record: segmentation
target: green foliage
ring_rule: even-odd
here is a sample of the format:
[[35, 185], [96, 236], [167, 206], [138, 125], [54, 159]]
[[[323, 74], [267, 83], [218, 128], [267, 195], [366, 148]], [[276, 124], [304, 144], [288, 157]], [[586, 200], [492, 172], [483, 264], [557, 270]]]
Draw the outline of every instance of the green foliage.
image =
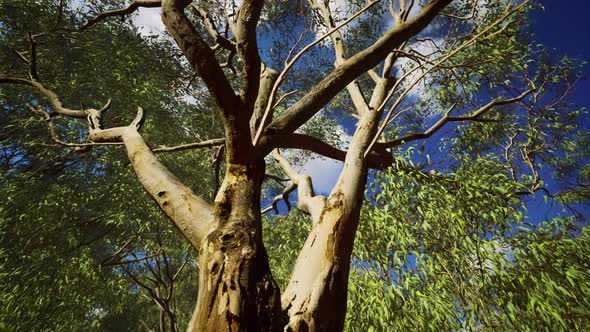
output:
[[[166, 254], [174, 271], [187, 259], [192, 268], [184, 268], [178, 277], [174, 299], [176, 304], [178, 325], [181, 330], [191, 317], [196, 291], [195, 260], [182, 237], [142, 190], [122, 148], [98, 147], [82, 154], [54, 144], [49, 140], [46, 126], [26, 106], [28, 102], [48, 109], [47, 100], [26, 87], [2, 85], [0, 89], [0, 196], [3, 202], [0, 208], [0, 305], [3, 309], [0, 318], [0, 330], [13, 331], [110, 331], [134, 330], [144, 323], [153, 328], [158, 322], [159, 309], [146, 290], [140, 287], [125, 273], [125, 268], [143, 281], [150, 272], [143, 263], [154, 264], [154, 259], [127, 264], [113, 264], [135, 259], [130, 252], [140, 258]], [[181, 91], [176, 87], [187, 84], [177, 79], [185, 74], [181, 63], [171, 56], [172, 44], [156, 39], [144, 39], [128, 21], [115, 20], [93, 28], [92, 33], [80, 33], [75, 30], [93, 13], [81, 12], [74, 6], [66, 6], [60, 15], [55, 1], [18, 1], [1, 2], [0, 64], [3, 75], [28, 77], [28, 67], [18, 59], [14, 50], [29, 56], [26, 31], [45, 34], [38, 37], [38, 70], [41, 82], [58, 94], [66, 107], [77, 108], [98, 107], [110, 97], [113, 105], [105, 117], [105, 127], [128, 125], [139, 105], [149, 114], [143, 129], [147, 141], [154, 145], [173, 145], [194, 141], [196, 131], [203, 139], [219, 136], [219, 128], [211, 125], [209, 115], [195, 116], [194, 108], [208, 105], [208, 99], [199, 99], [197, 106], [178, 101]], [[209, 199], [213, 180], [209, 169], [210, 151], [186, 152], [160, 158], [189, 185], [193, 185], [196, 193]], [[86, 123], [56, 119], [58, 133], [64, 141], [79, 142], [85, 138]], [[102, 5], [118, 6], [122, 4], [102, 2]], [[185, 130], [171, 135], [179, 126]]]
[[588, 294], [590, 287], [588, 237], [588, 226], [582, 226], [571, 218], [559, 218], [523, 228], [523, 206], [520, 199], [511, 194], [513, 183], [506, 174], [505, 166], [492, 158], [481, 157], [464, 163], [451, 174], [420, 173], [400, 160], [397, 165], [376, 179], [370, 192], [371, 201], [367, 202], [356, 241], [349, 296], [348, 331], [421, 330], [451, 331], [462, 330], [539, 330], [546, 329], [583, 330], [588, 328]]

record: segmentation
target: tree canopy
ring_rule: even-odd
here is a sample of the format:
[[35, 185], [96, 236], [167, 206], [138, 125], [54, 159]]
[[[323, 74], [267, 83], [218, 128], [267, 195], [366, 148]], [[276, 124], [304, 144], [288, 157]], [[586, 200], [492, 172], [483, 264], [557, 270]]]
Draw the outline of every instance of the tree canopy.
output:
[[[0, 267], [0, 329], [13, 331], [228, 330], [348, 330], [352, 331], [459, 330], [581, 330], [590, 329], [590, 246], [587, 219], [590, 191], [590, 140], [587, 108], [570, 100], [585, 63], [536, 42], [529, 18], [541, 5], [535, 1], [476, 0], [384, 1], [91, 1], [5, 0], [0, 5]], [[141, 7], [160, 7], [167, 32], [160, 35], [141, 32], [133, 18]], [[329, 166], [325, 159], [338, 160], [338, 181], [325, 192], [313, 189], [320, 179], [307, 176], [310, 165]]]

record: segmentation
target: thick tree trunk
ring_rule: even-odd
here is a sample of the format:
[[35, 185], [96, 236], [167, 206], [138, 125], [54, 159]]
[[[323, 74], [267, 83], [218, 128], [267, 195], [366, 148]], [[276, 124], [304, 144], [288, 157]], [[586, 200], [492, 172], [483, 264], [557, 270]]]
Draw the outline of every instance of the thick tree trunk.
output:
[[214, 220], [201, 248], [199, 260], [200, 269], [198, 301], [188, 331], [278, 331], [282, 329], [280, 309], [280, 292], [270, 273], [267, 255], [262, 243], [262, 237], [260, 205], [260, 189], [264, 174], [264, 164], [261, 160], [258, 164], [242, 165], [230, 164], [226, 170], [226, 177], [213, 205]]

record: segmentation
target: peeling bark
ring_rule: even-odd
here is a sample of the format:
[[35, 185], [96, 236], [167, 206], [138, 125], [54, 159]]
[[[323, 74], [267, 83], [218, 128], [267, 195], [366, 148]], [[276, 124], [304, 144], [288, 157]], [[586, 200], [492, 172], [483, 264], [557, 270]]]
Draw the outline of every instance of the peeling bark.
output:
[[245, 165], [229, 164], [226, 169], [226, 176], [213, 205], [213, 213], [214, 217], [212, 229], [204, 240], [199, 259], [200, 267], [198, 300], [188, 331], [281, 331], [280, 292], [270, 273], [267, 255], [262, 243], [262, 236], [260, 207], [260, 188], [264, 175], [264, 165], [261, 161], [255, 164]]

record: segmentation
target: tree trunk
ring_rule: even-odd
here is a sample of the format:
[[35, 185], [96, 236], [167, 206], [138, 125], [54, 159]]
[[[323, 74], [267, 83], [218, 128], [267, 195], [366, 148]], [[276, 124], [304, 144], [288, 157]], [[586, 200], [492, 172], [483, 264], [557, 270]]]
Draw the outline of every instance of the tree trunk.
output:
[[197, 304], [188, 328], [189, 331], [281, 331], [280, 292], [270, 272], [267, 255], [262, 243], [262, 234], [260, 206], [260, 190], [264, 174], [264, 161], [246, 165], [229, 164], [226, 169], [226, 176], [213, 205], [214, 220], [201, 248], [199, 260], [199, 290]]

